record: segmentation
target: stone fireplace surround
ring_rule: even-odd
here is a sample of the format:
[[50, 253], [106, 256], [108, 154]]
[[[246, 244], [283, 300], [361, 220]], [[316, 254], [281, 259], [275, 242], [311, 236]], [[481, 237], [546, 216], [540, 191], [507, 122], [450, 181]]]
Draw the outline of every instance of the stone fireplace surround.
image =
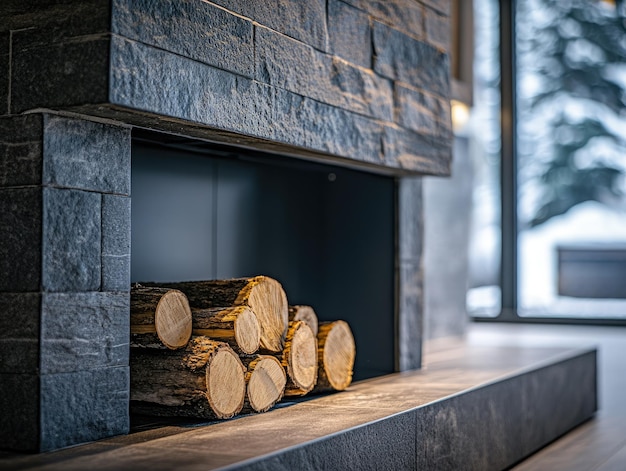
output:
[[449, 2], [398, 0], [387, 2], [352, 0], [279, 1], [273, 2], [178, 0], [101, 0], [27, 3], [10, 0], [0, 6], [0, 176], [0, 330], [2, 417], [1, 441], [10, 449], [42, 451], [128, 432], [128, 316], [130, 260], [130, 169], [132, 129], [139, 128], [362, 169], [397, 177], [396, 326], [396, 362], [398, 370], [419, 368], [421, 360], [421, 182], [418, 175], [448, 173], [451, 142], [447, 46]]
[[[449, 174], [451, 146], [447, 44], [450, 0], [280, 0], [268, 1], [230, 0], [78, 0], [26, 2], [7, 0], [0, 4], [0, 438], [4, 450], [45, 451], [128, 432], [131, 149], [138, 132], [249, 149], [347, 167], [394, 177], [396, 184], [395, 313], [397, 374], [361, 382], [346, 392], [207, 427], [151, 430], [50, 454], [10, 457], [0, 464], [14, 470], [29, 467], [76, 469], [159, 469], [234, 466], [243, 458], [250, 469], [332, 467], [394, 469], [503, 469], [593, 415], [596, 408], [595, 351], [530, 351], [515, 349], [446, 349], [432, 356], [426, 369], [419, 371], [422, 359], [422, 174]], [[272, 429], [280, 441], [233, 456], [230, 447]], [[294, 422], [315, 424], [294, 431]]]

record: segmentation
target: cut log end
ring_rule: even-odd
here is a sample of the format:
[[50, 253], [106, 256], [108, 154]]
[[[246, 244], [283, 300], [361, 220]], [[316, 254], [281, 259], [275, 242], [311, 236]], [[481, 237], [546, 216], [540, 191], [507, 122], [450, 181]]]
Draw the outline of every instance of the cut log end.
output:
[[156, 308], [155, 315], [155, 322], [156, 332], [160, 340], [170, 349], [177, 349], [185, 346], [191, 337], [192, 329], [192, 316], [189, 304], [186, 296], [181, 292], [177, 290], [170, 290], [161, 297]]
[[249, 376], [247, 394], [248, 402], [251, 409], [256, 412], [265, 412], [275, 405], [283, 396], [286, 383], [286, 375], [284, 369], [278, 360], [274, 357], [270, 356], [260, 355], [257, 360], [249, 364]]
[[234, 322], [235, 339], [237, 344], [243, 353], [247, 354], [251, 354], [257, 351], [260, 345], [261, 337], [261, 329], [260, 324], [256, 315], [252, 310], [244, 306]]
[[264, 276], [259, 276], [254, 278], [240, 294], [247, 297], [247, 304], [257, 316], [261, 325], [261, 347], [272, 352], [279, 352], [283, 350], [285, 337], [288, 326], [288, 302], [284, 291], [279, 282], [271, 278]]
[[346, 389], [350, 384], [352, 379], [356, 348], [353, 336], [349, 326], [346, 322], [341, 320], [328, 323], [324, 323], [320, 325], [318, 336], [319, 345], [320, 379], [318, 386], [322, 389], [331, 389], [339, 391]]
[[289, 321], [302, 321], [308, 325], [311, 329], [314, 336], [317, 336], [318, 328], [318, 318], [315, 312], [311, 306], [303, 305], [295, 305], [293, 306], [289, 306]]
[[231, 418], [240, 412], [243, 407], [246, 389], [244, 375], [245, 370], [243, 365], [236, 354], [224, 343], [224, 347], [219, 350], [206, 369], [206, 374], [207, 398], [212, 409], [217, 417], [221, 419]]
[[291, 322], [287, 337], [287, 342], [284, 353], [290, 382], [285, 394], [291, 396], [303, 395], [312, 390], [316, 383], [318, 366], [318, 359], [317, 340], [308, 324], [301, 321]]

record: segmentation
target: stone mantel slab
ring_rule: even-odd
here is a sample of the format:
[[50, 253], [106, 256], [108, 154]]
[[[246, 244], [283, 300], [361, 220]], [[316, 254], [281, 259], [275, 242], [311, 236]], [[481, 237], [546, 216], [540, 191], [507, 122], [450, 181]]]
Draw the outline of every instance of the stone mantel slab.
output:
[[[181, 134], [190, 135], [189, 129], [208, 141], [228, 137], [235, 146], [241, 136], [251, 147], [270, 142], [284, 154], [332, 161], [398, 175], [448, 174], [451, 155], [451, 132], [449, 100], [449, 67], [446, 46], [426, 33], [425, 21], [435, 13], [440, 27], [448, 28], [448, 13], [435, 11], [428, 1], [394, 0], [392, 9], [379, 8], [378, 2], [281, 1], [279, 9], [252, 7], [241, 1], [165, 0], [157, 2], [141, 0], [42, 1], [34, 7], [10, 0], [0, 6], [0, 69], [9, 73], [0, 73], [0, 114], [20, 114], [35, 110], [79, 111], [85, 115], [119, 119], [124, 123], [166, 132], [174, 125], [182, 126]], [[417, 21], [406, 22], [407, 15]]]

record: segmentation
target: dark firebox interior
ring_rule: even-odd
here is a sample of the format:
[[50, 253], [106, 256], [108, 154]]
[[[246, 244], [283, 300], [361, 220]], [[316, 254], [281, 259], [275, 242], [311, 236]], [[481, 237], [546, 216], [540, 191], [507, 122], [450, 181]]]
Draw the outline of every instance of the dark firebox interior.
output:
[[335, 166], [320, 164], [174, 139], [168, 142], [156, 142], [144, 136], [135, 137], [132, 152], [132, 226], [131, 281], [171, 281], [228, 278], [263, 274], [276, 278], [284, 287], [290, 304], [308, 304], [313, 306], [321, 320], [343, 319], [350, 323], [356, 342], [355, 381], [394, 372], [395, 306], [395, 182], [393, 178]]

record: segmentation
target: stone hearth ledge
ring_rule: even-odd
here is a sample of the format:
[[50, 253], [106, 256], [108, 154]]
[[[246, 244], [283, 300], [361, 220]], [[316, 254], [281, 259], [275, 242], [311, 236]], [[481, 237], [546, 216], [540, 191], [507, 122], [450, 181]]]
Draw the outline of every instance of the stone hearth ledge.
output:
[[6, 454], [0, 457], [0, 469], [126, 470], [215, 469], [276, 470], [301, 469], [502, 469], [512, 465], [593, 416], [597, 408], [595, 349], [477, 347], [462, 345], [427, 355], [424, 370], [394, 374], [356, 383], [346, 391], [285, 404], [265, 414], [250, 415], [219, 423], [171, 424], [156, 428], [145, 427], [130, 434], [64, 450], [37, 455]]

